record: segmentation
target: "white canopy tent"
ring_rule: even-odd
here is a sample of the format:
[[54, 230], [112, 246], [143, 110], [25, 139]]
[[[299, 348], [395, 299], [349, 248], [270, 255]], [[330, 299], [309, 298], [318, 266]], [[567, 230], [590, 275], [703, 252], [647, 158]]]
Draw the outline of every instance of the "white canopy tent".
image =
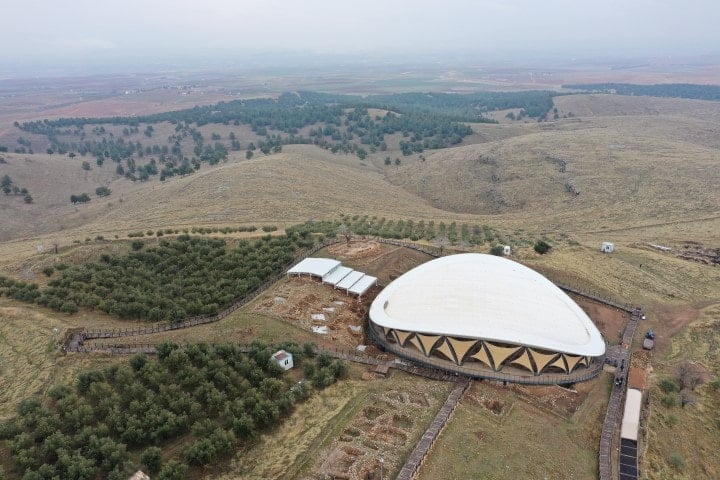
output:
[[324, 276], [321, 283], [326, 283], [335, 286], [341, 281], [349, 274], [354, 271], [352, 268], [340, 265]]
[[288, 270], [287, 275], [299, 275], [306, 274], [322, 278], [342, 263], [337, 260], [325, 258], [306, 258], [293, 267]]
[[369, 275], [365, 275], [348, 289], [348, 292], [358, 295], [360, 297], [372, 287], [377, 284], [377, 278]]

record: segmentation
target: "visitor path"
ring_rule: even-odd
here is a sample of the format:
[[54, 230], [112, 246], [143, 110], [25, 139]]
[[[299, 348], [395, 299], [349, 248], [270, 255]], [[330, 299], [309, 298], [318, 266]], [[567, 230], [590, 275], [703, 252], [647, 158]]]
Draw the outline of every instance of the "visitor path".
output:
[[[643, 314], [640, 309], [634, 309], [630, 315], [630, 319], [623, 334], [622, 345], [609, 349], [606, 357], [608, 362], [616, 367], [616, 371], [611, 394], [602, 429], [599, 448], [599, 480], [613, 480], [612, 454], [615, 443], [616, 432], [619, 421], [622, 402], [626, 388], [627, 378], [630, 362], [630, 353], [632, 345], [632, 340], [639, 320]], [[622, 364], [627, 368], [617, 368]]]

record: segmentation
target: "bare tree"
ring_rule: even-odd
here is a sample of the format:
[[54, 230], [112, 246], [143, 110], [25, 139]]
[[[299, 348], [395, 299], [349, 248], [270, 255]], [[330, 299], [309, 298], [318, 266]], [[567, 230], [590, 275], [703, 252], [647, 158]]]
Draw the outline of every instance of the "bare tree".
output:
[[450, 244], [449, 239], [445, 236], [437, 236], [435, 240], [435, 244], [439, 250], [439, 255], [442, 256], [444, 248]]
[[677, 366], [676, 371], [681, 391], [685, 390], [692, 391], [699, 385], [700, 385], [702, 380], [697, 370], [690, 361], [684, 361]]
[[696, 399], [695, 397], [690, 390], [686, 389], [682, 389], [680, 393], [681, 401], [681, 405], [684, 409], [687, 405], [692, 405], [696, 403]]
[[352, 231], [348, 225], [344, 224], [343, 224], [339, 226], [338, 231], [339, 234], [345, 237], [347, 245], [349, 246], [352, 238]]

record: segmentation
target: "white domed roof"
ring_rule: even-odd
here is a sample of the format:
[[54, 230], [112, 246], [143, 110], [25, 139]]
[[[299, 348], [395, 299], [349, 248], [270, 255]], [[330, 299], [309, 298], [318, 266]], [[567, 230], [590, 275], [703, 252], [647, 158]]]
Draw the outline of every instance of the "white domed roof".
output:
[[421, 333], [481, 339], [526, 346], [577, 355], [598, 356], [605, 352], [605, 343], [600, 333], [588, 316], [571, 298], [546, 278], [533, 270], [518, 263], [498, 256], [478, 254], [460, 254], [438, 258], [414, 268], [392, 282], [377, 296], [370, 309], [370, 318], [377, 325], [388, 328]]

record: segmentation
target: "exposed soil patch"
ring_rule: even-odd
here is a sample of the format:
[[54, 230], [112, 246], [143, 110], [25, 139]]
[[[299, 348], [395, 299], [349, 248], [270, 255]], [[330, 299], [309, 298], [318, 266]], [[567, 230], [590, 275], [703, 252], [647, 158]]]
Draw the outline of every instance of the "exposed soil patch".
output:
[[377, 291], [370, 291], [359, 301], [357, 297], [345, 295], [343, 291], [317, 281], [308, 277], [290, 277], [280, 281], [261, 295], [255, 302], [253, 311], [278, 316], [309, 331], [313, 330], [327, 332], [317, 334], [318, 339], [316, 343], [331, 342], [333, 347], [354, 348], [364, 343], [364, 319], [369, 306]]
[[699, 311], [692, 307], [686, 305], [680, 306], [654, 305], [648, 307], [648, 323], [642, 322], [638, 325], [638, 334], [635, 338], [642, 338], [642, 336], [648, 328], [653, 328], [656, 334], [655, 343], [655, 350], [662, 353], [668, 345], [671, 338], [686, 326], [698, 318]]
[[577, 411], [583, 403], [594, 386], [596, 380], [592, 380], [575, 384], [573, 389], [568, 389], [555, 385], [534, 386], [513, 384], [510, 388], [527, 401], [533, 404], [550, 410], [563, 418], [570, 419]]
[[508, 394], [508, 388], [500, 387], [490, 383], [485, 384], [475, 383], [473, 388], [469, 390], [465, 397], [465, 401], [471, 402], [483, 408], [488, 413], [499, 420], [506, 415], [511, 410], [513, 402], [512, 398]]
[[363, 272], [377, 277], [380, 284], [386, 284], [413, 268], [432, 259], [429, 255], [407, 248], [384, 244], [371, 240], [356, 240], [349, 244], [343, 243], [332, 245], [320, 251], [317, 256], [327, 255], [341, 260], [344, 264]]
[[335, 258], [342, 260], [353, 259], [357, 259], [371, 256], [375, 256], [381, 253], [381, 243], [374, 241], [351, 241], [349, 244], [345, 242], [332, 245], [325, 250]]
[[[288, 277], [278, 282], [266, 291], [254, 302], [253, 311], [277, 316], [306, 330], [317, 332], [317, 344], [327, 343], [328, 346], [353, 349], [360, 345], [368, 343], [364, 334], [364, 323], [368, 309], [381, 287], [375, 287], [369, 291], [360, 299], [345, 294], [343, 290], [336, 289], [309, 277]], [[378, 277], [379, 283], [386, 283], [416, 266], [429, 260], [430, 256], [410, 249], [382, 244], [371, 239], [333, 245], [319, 252], [318, 256], [327, 256], [339, 259], [345, 264], [362, 272]], [[372, 354], [380, 353], [370, 344], [366, 352]]]
[[[368, 397], [366, 406], [358, 410], [340, 436], [318, 454], [314, 464], [302, 478], [308, 480], [342, 479], [363, 480], [377, 480], [381, 478], [394, 478], [393, 472], [397, 473], [405, 455], [414, 447], [421, 430], [424, 430], [433, 416], [435, 410], [443, 400], [445, 386], [438, 383], [411, 383], [402, 381], [387, 392], [379, 392]], [[429, 394], [425, 390], [433, 392]]]
[[604, 338], [612, 344], [619, 344], [622, 338], [622, 335], [629, 319], [628, 314], [621, 310], [603, 304], [578, 295], [570, 294], [571, 298], [578, 304], [593, 321], [602, 334]]

